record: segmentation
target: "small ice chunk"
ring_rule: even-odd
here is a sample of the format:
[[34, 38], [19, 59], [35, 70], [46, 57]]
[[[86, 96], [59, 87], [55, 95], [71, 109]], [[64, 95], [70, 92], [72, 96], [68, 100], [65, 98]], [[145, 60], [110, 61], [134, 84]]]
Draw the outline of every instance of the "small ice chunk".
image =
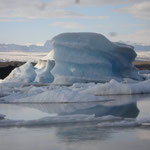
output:
[[76, 123], [81, 122], [79, 123], [84, 122], [96, 122], [109, 121], [120, 120], [120, 118], [111, 116], [95, 117], [95, 115], [90, 115], [78, 114], [74, 114], [76, 115], [71, 115], [55, 116], [50, 116], [35, 120], [11, 120], [7, 119], [3, 120], [0, 121], [0, 127], [7, 126], [39, 126], [55, 124], [66, 123]]
[[37, 69], [36, 71], [37, 75], [35, 79], [35, 82], [42, 83], [49, 83], [53, 82], [54, 78], [50, 71], [52, 70], [50, 69], [52, 69], [54, 65], [54, 61], [47, 60], [47, 64], [44, 69]]
[[133, 121], [121, 120], [123, 121], [115, 122], [111, 122], [99, 123], [98, 126], [101, 127], [132, 127], [141, 126], [141, 124], [139, 122]]
[[150, 80], [135, 82], [136, 83], [131, 82], [133, 83], [124, 83], [118, 82], [112, 79], [111, 81], [104, 84], [100, 83], [99, 83], [87, 88], [88, 89], [83, 90], [82, 93], [84, 93], [85, 95], [85, 93], [97, 95], [119, 95], [136, 94], [143, 94], [150, 93]]
[[4, 80], [4, 81], [15, 82], [19, 82], [28, 83], [33, 82], [36, 76], [36, 73], [33, 66], [30, 62], [28, 62], [23, 65], [14, 69]]

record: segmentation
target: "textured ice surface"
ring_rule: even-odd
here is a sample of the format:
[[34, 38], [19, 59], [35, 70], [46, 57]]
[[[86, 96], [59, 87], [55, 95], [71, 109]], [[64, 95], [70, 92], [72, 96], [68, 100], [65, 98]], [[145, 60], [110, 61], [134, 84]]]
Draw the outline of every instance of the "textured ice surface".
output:
[[20, 67], [15, 68], [9, 75], [9, 76], [4, 79], [4, 81], [11, 82], [17, 82], [28, 83], [33, 82], [36, 76], [36, 74], [35, 70], [33, 66], [30, 62], [28, 62], [26, 63]]
[[75, 114], [77, 115], [55, 116], [45, 117], [40, 119], [34, 120], [12, 120], [8, 119], [4, 120], [0, 120], [0, 127], [7, 126], [35, 126], [48, 125], [62, 123], [70, 123], [87, 122], [97, 122], [114, 121], [118, 121], [123, 119], [120, 117], [111, 116], [95, 117], [95, 115], [89, 115], [79, 114]]
[[[1, 81], [0, 86], [0, 101], [3, 102], [16, 102], [23, 103], [21, 102], [34, 103], [38, 103], [53, 102], [57, 103], [58, 102], [84, 102], [105, 101], [110, 101], [113, 99], [108, 96], [111, 95], [126, 95], [139, 94], [150, 93], [150, 81], [148, 78], [150, 74], [141, 74], [145, 77], [147, 77], [147, 80], [143, 81], [137, 81], [127, 78], [123, 78], [123, 82], [119, 82], [113, 79], [108, 82], [104, 83], [93, 83], [95, 82], [87, 83], [75, 83], [71, 86], [62, 86], [51, 84], [44, 84], [36, 83], [34, 80], [34, 83], [25, 83], [22, 81], [26, 80], [30, 81], [31, 76], [24, 76], [21, 79], [22, 75], [18, 76], [18, 82], [15, 74], [11, 80], [9, 80]], [[47, 80], [47, 78], [51, 77], [51, 75], [48, 68], [46, 71], [46, 67], [42, 69], [36, 69], [36, 77], [34, 78], [38, 78], [40, 82], [43, 82]], [[42, 77], [42, 73], [44, 74], [43, 79]], [[47, 71], [47, 75], [46, 77], [45, 73]], [[149, 73], [147, 71], [143, 73]], [[12, 76], [11, 73], [9, 78]], [[107, 97], [103, 97], [106, 96], [107, 94]], [[43, 85], [45, 86], [40, 86]], [[122, 97], [121, 100], [123, 99]]]
[[108, 115], [109, 116], [95, 117], [95, 115], [90, 115], [78, 114], [74, 114], [76, 115], [71, 115], [57, 116], [53, 116], [45, 117], [40, 119], [30, 120], [16, 120], [6, 119], [0, 120], [0, 127], [18, 126], [39, 126], [48, 125], [64, 123], [74, 123], [91, 122], [98, 122], [97, 125], [99, 127], [128, 127], [145, 126], [149, 126], [150, 120], [150, 118], [143, 118], [139, 119], [125, 118]]
[[[91, 83], [84, 83], [73, 84], [72, 86], [66, 87], [68, 86], [63, 86], [53, 85], [51, 84], [46, 86], [42, 86], [38, 85], [38, 86], [31, 85], [19, 86], [20, 82], [17, 87], [15, 82], [15, 84], [9, 83], [1, 83], [0, 86], [0, 91], [1, 95], [3, 95], [0, 99], [1, 102], [12, 103], [16, 102], [19, 103], [48, 103], [55, 102], [53, 103], [66, 102], [72, 103], [77, 102], [95, 102], [112, 101], [117, 98], [115, 97], [114, 99], [108, 95], [126, 95], [139, 94], [150, 93], [150, 80], [142, 81], [135, 83], [120, 83], [114, 80], [109, 81], [111, 82], [105, 83], [97, 83], [99, 84]], [[123, 100], [123, 96], [119, 99]], [[130, 102], [130, 98], [128, 98], [129, 100]]]
[[120, 83], [112, 79], [109, 83], [104, 83], [106, 84], [99, 83], [92, 86], [84, 90], [83, 93], [87, 93], [97, 95], [118, 95], [135, 94], [143, 94], [150, 93], [150, 80], [142, 81], [135, 83]]
[[52, 72], [50, 72], [54, 65], [54, 62], [49, 60], [46, 63], [45, 67], [44, 67], [40, 69], [35, 68], [30, 62], [28, 62], [21, 66], [16, 68], [2, 81], [0, 82], [9, 82], [10, 85], [10, 82], [23, 83], [21, 84], [26, 83], [33, 83], [33, 82], [41, 84], [42, 83], [51, 83], [54, 79], [53, 75], [50, 73]]
[[104, 82], [112, 80], [110, 79], [115, 79], [119, 81], [126, 77], [139, 80], [142, 79], [138, 74], [138, 72], [132, 64], [136, 56], [136, 54], [133, 49], [129, 46], [124, 44], [119, 43], [113, 43], [106, 39], [103, 35], [94, 33], [64, 33], [55, 37], [51, 40], [54, 49], [49, 53], [49, 59], [55, 60], [55, 65], [51, 72], [54, 76], [54, 84], [71, 84], [77, 82], [92, 82], [90, 81], [99, 82]]
[[46, 65], [44, 69], [37, 69], [36, 72], [37, 76], [36, 74], [35, 82], [42, 83], [49, 83], [53, 82], [54, 78], [50, 71], [51, 71], [52, 67], [53, 69], [54, 63], [52, 64], [53, 63], [49, 60], [48, 60]]

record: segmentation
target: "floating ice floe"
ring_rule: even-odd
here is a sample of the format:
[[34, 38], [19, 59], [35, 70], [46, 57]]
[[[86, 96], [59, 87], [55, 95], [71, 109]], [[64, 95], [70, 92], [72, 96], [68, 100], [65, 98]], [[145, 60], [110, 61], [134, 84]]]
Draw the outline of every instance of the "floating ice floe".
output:
[[128, 94], [126, 95], [135, 94], [143, 94], [150, 93], [150, 80], [142, 81], [134, 83], [124, 83], [118, 82], [112, 79], [110, 82], [103, 84], [104, 83], [99, 83], [92, 86], [91, 87], [86, 89], [81, 92], [84, 93], [85, 93], [97, 95], [124, 95]]
[[87, 122], [95, 122], [100, 121], [98, 122], [107, 121], [113, 121], [122, 120], [122, 118], [113, 116], [106, 116], [100, 117], [96, 117], [93, 115], [89, 115], [77, 114], [75, 115], [58, 116], [53, 116], [41, 118], [42, 119], [32, 120], [9, 120], [11, 119], [0, 120], [0, 127], [17, 126], [39, 126], [56, 124], [61, 123], [70, 123]]
[[96, 117], [93, 115], [89, 115], [78, 114], [74, 115], [58, 116], [53, 116], [45, 117], [40, 119], [34, 120], [16, 120], [6, 119], [0, 120], [0, 127], [4, 127], [19, 126], [41, 126], [50, 125], [54, 125], [62, 123], [76, 123], [95, 122], [98, 127], [129, 127], [146, 126], [150, 126], [150, 119], [148, 118], [144, 119], [144, 118], [139, 120], [137, 119], [124, 118], [120, 117], [110, 116]]
[[[71, 86], [60, 86], [51, 84], [46, 86], [36, 86], [32, 85], [28, 86], [21, 86], [16, 87], [6, 88], [6, 82], [4, 88], [1, 83], [0, 86], [0, 91], [4, 96], [0, 98], [0, 101], [2, 102], [17, 103], [15, 102], [24, 103], [35, 103], [56, 102], [54, 103], [63, 102], [68, 102], [72, 103], [77, 102], [86, 102], [111, 101], [117, 98], [112, 98], [108, 96], [111, 95], [123, 95], [142, 94], [146, 94], [150, 93], [150, 80], [142, 81], [135, 83], [121, 83], [114, 80], [109, 81], [111, 82], [105, 83], [97, 83], [99, 84], [91, 83], [85, 84], [81, 83], [75, 84]], [[8, 89], [6, 96], [4, 94], [6, 89], [7, 91]]]
[[143, 80], [143, 77], [138, 74], [138, 70], [134, 67], [132, 63], [136, 56], [136, 54], [132, 46], [120, 43], [114, 43], [110, 41], [101, 34], [93, 33], [63, 33], [53, 38], [51, 41], [53, 48], [49, 54], [40, 60], [38, 64], [34, 68], [31, 63], [27, 63], [22, 66], [17, 68], [13, 70], [10, 74], [5, 80], [6, 81], [29, 83], [33, 82], [40, 83], [51, 83], [59, 85], [71, 85], [74, 83], [86, 83], [93, 82], [97, 83], [102, 82], [107, 82], [113, 79], [117, 81], [123, 81], [123, 78], [128, 78], [136, 80]]

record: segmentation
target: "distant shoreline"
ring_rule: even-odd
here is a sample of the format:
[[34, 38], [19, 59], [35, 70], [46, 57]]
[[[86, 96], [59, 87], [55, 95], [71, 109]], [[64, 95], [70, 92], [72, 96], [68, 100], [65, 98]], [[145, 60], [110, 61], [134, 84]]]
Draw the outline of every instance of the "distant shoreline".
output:
[[[0, 79], [3, 79], [8, 76], [11, 71], [15, 68], [20, 66], [24, 64], [26, 62], [16, 61], [11, 61], [9, 62], [0, 62]], [[136, 61], [132, 64], [136, 65], [134, 66], [140, 70], [150, 70], [150, 61]], [[37, 63], [31, 63], [34, 65]]]
[[133, 63], [135, 67], [139, 69], [140, 70], [150, 70], [150, 61], [134, 61], [134, 63]]

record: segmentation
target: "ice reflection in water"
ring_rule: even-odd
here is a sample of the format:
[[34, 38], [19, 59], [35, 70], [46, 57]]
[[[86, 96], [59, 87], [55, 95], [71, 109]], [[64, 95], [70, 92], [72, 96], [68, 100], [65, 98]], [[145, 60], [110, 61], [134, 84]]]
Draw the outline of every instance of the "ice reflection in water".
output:
[[137, 102], [142, 100], [141, 99], [141, 98], [145, 98], [145, 99], [149, 96], [147, 95], [140, 95], [134, 96], [128, 95], [126, 96], [110, 96], [105, 98], [108, 99], [113, 99], [113, 101], [99, 102], [78, 103], [68, 103], [64, 104], [60, 103], [50, 104], [19, 104], [20, 107], [20, 105], [22, 106], [39, 110], [42, 112], [49, 114], [65, 115], [69, 115], [80, 114], [90, 115], [94, 114], [96, 118], [97, 117], [100, 117], [110, 115], [126, 118], [136, 118], [138, 115], [140, 110], [137, 107]]
[[[145, 127], [135, 127], [123, 128], [125, 127], [117, 128], [104, 128], [97, 126], [96, 122], [80, 122], [76, 123], [62, 123], [54, 124], [51, 126], [35, 126], [29, 127], [25, 126], [21, 128], [16, 128], [0, 127], [0, 144], [2, 149], [20, 149], [24, 150], [29, 149], [34, 149], [39, 150], [43, 149], [72, 150], [84, 150], [82, 149], [91, 150], [96, 150], [100, 148], [103, 149], [110, 149], [114, 150], [118, 149], [127, 150], [125, 149], [141, 150], [141, 148], [144, 150], [149, 150], [150, 145], [149, 142], [149, 135], [150, 133], [149, 126]], [[149, 95], [142, 95], [138, 96], [122, 96], [110, 97], [116, 100], [112, 101], [95, 103], [80, 103], [58, 104], [0, 104], [0, 114], [4, 114], [11, 119], [26, 119], [24, 120], [38, 119], [42, 117], [51, 116], [69, 116], [77, 114], [84, 114], [88, 115], [95, 114], [96, 118], [106, 115], [110, 115], [119, 116], [125, 118], [138, 118], [149, 117], [150, 113], [148, 108], [150, 108], [150, 104]]]
[[[66, 104], [60, 103], [39, 104], [0, 104], [0, 114], [5, 114], [7, 119], [19, 120], [17, 119], [26, 120], [34, 120], [49, 116], [57, 117], [56, 121], [59, 119], [59, 115], [63, 120], [63, 116], [64, 117], [75, 115], [73, 116], [78, 115], [76, 117], [84, 115], [87, 115], [84, 117], [95, 115], [95, 118], [106, 116], [113, 116], [125, 118], [137, 118], [139, 114], [141, 114], [140, 110], [144, 111], [144, 109], [142, 109], [141, 104], [148, 99], [149, 99], [149, 95], [139, 95], [133, 96], [129, 95], [127, 96], [106, 96], [106, 99], [113, 99], [113, 101], [99, 102], [78, 103], [64, 103]], [[78, 121], [76, 122], [82, 122], [82, 120]], [[61, 123], [61, 121], [60, 121], [55, 123]], [[138, 102], [138, 106], [137, 108], [137, 104]], [[149, 105], [149, 100], [148, 103]], [[71, 121], [73, 120], [72, 118]], [[89, 121], [91, 120], [86, 120]]]

